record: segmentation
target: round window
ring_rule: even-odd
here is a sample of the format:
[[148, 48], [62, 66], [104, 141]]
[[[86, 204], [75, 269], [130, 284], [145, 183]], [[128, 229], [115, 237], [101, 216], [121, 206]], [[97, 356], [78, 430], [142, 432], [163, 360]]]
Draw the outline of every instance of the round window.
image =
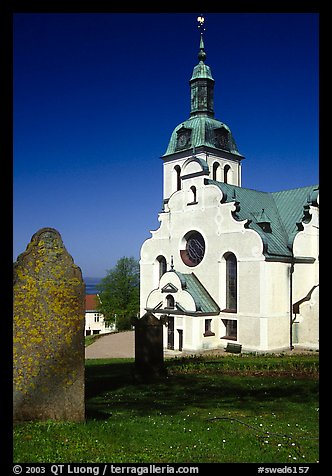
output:
[[184, 263], [188, 266], [192, 267], [196, 266], [203, 260], [205, 252], [205, 242], [203, 236], [199, 232], [195, 231], [191, 231], [185, 235], [184, 240], [185, 238], [185, 249], [180, 251], [181, 257]]

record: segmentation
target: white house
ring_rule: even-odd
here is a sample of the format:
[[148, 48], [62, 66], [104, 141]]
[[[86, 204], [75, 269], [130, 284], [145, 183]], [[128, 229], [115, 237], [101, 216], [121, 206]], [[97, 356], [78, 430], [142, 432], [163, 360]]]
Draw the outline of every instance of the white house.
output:
[[142, 317], [148, 310], [164, 322], [164, 344], [170, 349], [191, 351], [223, 348], [228, 342], [241, 344], [244, 351], [268, 351], [300, 346], [318, 349], [319, 278], [318, 273], [319, 199], [317, 185], [271, 193], [241, 187], [241, 164], [244, 157], [240, 154], [229, 127], [215, 118], [213, 105], [214, 83], [210, 68], [205, 63], [206, 55], [201, 34], [199, 61], [190, 80], [191, 98], [191, 116], [175, 128], [163, 158], [163, 209], [159, 215], [160, 227], [142, 244], [140, 261], [141, 279], [140, 304]]
[[99, 334], [103, 334], [111, 332], [115, 330], [115, 326], [106, 322], [103, 314], [98, 311], [98, 304], [99, 294], [87, 294], [85, 297], [85, 336]]

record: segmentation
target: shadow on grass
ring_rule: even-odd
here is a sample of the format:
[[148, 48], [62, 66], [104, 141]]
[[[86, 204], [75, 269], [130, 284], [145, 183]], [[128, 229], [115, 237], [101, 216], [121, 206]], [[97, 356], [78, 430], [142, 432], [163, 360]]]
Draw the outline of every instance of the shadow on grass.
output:
[[316, 403], [318, 396], [318, 384], [316, 380], [251, 376], [234, 376], [225, 375], [221, 372], [195, 375], [174, 375], [149, 383], [138, 383], [133, 377], [134, 362], [103, 363], [86, 366], [86, 417], [92, 419], [106, 419], [114, 412], [131, 412], [137, 415], [150, 415], [152, 411], [159, 411], [163, 413], [172, 415], [184, 411], [187, 407], [205, 409], [218, 408], [224, 411], [245, 410], [256, 414], [259, 408], [264, 412], [264, 406], [268, 405], [271, 411], [271, 403], [276, 411], [283, 409], [286, 404], [295, 403]]

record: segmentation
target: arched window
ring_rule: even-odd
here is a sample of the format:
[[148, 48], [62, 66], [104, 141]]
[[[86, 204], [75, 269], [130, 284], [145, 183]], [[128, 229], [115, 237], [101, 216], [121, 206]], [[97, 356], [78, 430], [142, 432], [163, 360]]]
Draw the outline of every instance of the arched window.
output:
[[230, 169], [230, 166], [229, 165], [225, 165], [224, 170], [224, 183], [228, 183], [228, 173]]
[[226, 310], [230, 312], [237, 312], [237, 261], [235, 256], [232, 252], [225, 255], [226, 265]]
[[167, 265], [166, 260], [164, 256], [158, 256], [157, 260], [159, 263], [159, 279], [166, 273], [167, 269]]
[[168, 295], [166, 298], [166, 308], [170, 309], [174, 309], [175, 305], [174, 297], [172, 295]]
[[212, 171], [212, 179], [216, 181], [217, 181], [219, 177], [218, 176], [219, 174], [217, 173], [219, 168], [220, 168], [220, 164], [218, 162], [214, 162], [213, 164]]
[[181, 167], [178, 165], [177, 164], [174, 168], [174, 170], [176, 174], [176, 191], [181, 190]]
[[198, 204], [197, 203], [197, 191], [195, 186], [191, 186], [190, 189], [190, 195], [188, 205]]

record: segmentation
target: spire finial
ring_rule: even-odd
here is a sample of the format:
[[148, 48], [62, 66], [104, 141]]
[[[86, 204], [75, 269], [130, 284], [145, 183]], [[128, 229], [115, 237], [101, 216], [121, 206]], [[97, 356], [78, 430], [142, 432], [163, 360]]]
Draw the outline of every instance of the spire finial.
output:
[[204, 26], [204, 22], [205, 20], [203, 16], [202, 17], [202, 13], [201, 15], [197, 17], [197, 20], [199, 24], [198, 27], [201, 31], [201, 33], [202, 35], [202, 31], [206, 30], [205, 29]]
[[205, 18], [201, 15], [197, 17], [198, 24], [198, 28], [200, 31], [200, 50], [198, 54], [198, 57], [199, 61], [203, 61], [204, 62], [206, 58], [206, 54], [204, 48], [203, 33], [205, 30], [204, 26]]

